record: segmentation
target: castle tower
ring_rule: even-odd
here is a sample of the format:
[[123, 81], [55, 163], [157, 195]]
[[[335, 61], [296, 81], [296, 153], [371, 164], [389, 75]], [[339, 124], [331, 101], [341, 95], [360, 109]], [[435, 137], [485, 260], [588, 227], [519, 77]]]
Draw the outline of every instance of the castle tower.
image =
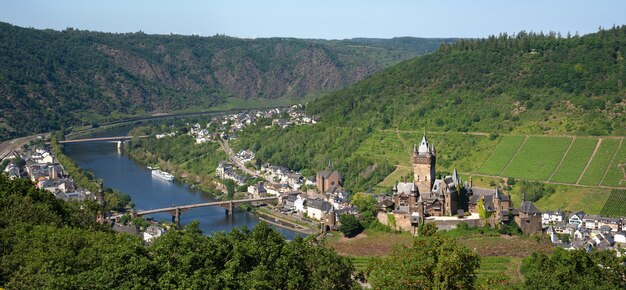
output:
[[434, 153], [434, 147], [430, 148], [424, 133], [420, 146], [414, 145], [412, 160], [414, 175], [414, 181], [417, 185], [419, 192], [423, 193], [427, 192], [431, 192], [435, 177], [435, 169], [436, 157]]

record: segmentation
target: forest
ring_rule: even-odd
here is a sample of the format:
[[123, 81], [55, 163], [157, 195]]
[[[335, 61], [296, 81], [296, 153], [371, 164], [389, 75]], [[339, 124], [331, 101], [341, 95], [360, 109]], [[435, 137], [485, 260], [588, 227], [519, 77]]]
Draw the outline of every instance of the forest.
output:
[[347, 86], [385, 67], [436, 49], [441, 42], [453, 42], [457, 39], [427, 39], [407, 38], [367, 40], [361, 39], [342, 41], [311, 40], [288, 38], [242, 39], [220, 35], [209, 37], [174, 35], [149, 35], [142, 32], [120, 34], [94, 32], [70, 28], [60, 31], [23, 28], [0, 22], [0, 140], [30, 133], [47, 132], [75, 125], [96, 125], [133, 116], [144, 116], [154, 112], [169, 112], [188, 109], [205, 109], [234, 100], [279, 100], [289, 102]]
[[582, 36], [521, 32], [515, 35], [502, 34], [483, 39], [465, 39], [452, 44], [444, 44], [433, 53], [398, 64], [344, 89], [329, 93], [308, 106], [308, 114], [321, 116], [323, 121], [341, 126], [411, 129], [426, 127], [431, 131], [448, 131], [500, 133], [598, 135], [626, 135], [626, 91], [623, 84], [626, 79], [623, 53], [626, 49], [626, 26], [619, 26]]

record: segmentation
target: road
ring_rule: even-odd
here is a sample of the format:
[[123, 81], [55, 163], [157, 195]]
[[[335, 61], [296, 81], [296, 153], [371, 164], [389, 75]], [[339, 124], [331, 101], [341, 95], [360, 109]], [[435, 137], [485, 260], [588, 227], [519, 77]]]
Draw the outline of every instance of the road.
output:
[[[228, 140], [221, 140], [219, 141], [221, 145], [223, 150], [226, 152], [229, 157], [230, 161], [238, 167], [244, 172], [254, 177], [260, 177], [264, 178], [261, 174], [246, 167], [240, 160], [236, 158], [235, 154], [231, 148], [229, 147]], [[268, 180], [268, 182], [274, 185], [280, 185], [271, 180]]]

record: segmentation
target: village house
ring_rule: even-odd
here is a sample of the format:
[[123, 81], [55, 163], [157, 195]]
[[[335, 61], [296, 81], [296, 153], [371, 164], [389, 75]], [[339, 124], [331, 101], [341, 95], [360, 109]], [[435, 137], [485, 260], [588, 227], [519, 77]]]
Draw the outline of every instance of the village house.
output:
[[515, 221], [518, 225], [524, 234], [528, 234], [529, 235], [542, 232], [542, 214], [535, 206], [532, 202], [524, 200], [524, 195], [523, 195], [521, 204], [519, 208], [514, 211]]
[[574, 225], [578, 228], [579, 228], [583, 225], [585, 214], [584, 212], [577, 212], [570, 214], [570, 215], [568, 219], [568, 223]]
[[306, 208], [306, 214], [307, 216], [317, 220], [323, 220], [328, 213], [333, 209], [332, 205], [322, 199], [307, 199], [305, 204]]
[[542, 224], [545, 225], [554, 224], [562, 222], [565, 220], [565, 215], [563, 211], [559, 210], [555, 211], [547, 211], [542, 214]]
[[583, 221], [584, 227], [591, 230], [600, 228], [599, 227], [599, 220], [600, 216], [596, 215], [586, 215], [583, 219]]
[[248, 186], [248, 194], [249, 192], [252, 196], [256, 198], [263, 197], [267, 196], [267, 191], [264, 186], [262, 182], [259, 183], [254, 185], [252, 185]]
[[221, 161], [216, 169], [216, 176], [220, 178], [220, 179], [229, 180], [233, 180], [236, 184], [240, 186], [245, 184], [246, 183], [246, 179], [235, 171], [233, 165], [230, 163], [225, 161]]
[[149, 225], [143, 233], [143, 239], [146, 243], [150, 244], [151, 243], [157, 238], [162, 236], [165, 232], [166, 231], [162, 228], [154, 225]]

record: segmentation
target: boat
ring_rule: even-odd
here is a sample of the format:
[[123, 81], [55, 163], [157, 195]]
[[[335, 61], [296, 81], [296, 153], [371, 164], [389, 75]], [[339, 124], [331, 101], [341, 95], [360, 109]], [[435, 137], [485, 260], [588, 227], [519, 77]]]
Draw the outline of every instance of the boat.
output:
[[158, 177], [167, 181], [172, 181], [174, 180], [174, 176], [172, 174], [159, 170], [151, 170], [152, 176]]

